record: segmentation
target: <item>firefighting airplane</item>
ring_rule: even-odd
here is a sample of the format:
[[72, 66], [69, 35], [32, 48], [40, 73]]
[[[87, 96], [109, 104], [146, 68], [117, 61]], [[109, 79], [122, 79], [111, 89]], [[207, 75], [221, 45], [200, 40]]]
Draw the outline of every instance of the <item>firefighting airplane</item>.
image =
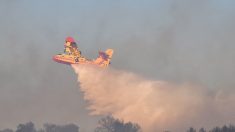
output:
[[113, 49], [108, 49], [104, 52], [99, 52], [98, 58], [94, 60], [91, 60], [87, 59], [81, 55], [81, 52], [78, 48], [73, 38], [71, 37], [67, 37], [65, 43], [64, 47], [65, 45], [64, 53], [62, 54], [58, 54], [53, 57], [53, 60], [59, 63], [68, 64], [68, 65], [73, 64], [91, 64], [96, 65], [100, 67], [108, 67], [110, 63], [113, 53], [114, 52]]

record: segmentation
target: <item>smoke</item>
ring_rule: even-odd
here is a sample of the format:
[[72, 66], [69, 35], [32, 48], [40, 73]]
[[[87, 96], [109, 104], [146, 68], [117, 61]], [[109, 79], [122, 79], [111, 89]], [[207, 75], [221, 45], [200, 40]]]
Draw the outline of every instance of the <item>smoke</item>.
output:
[[[219, 122], [223, 120], [219, 111], [228, 112], [227, 110], [221, 109], [222, 104], [227, 103], [227, 106], [234, 109], [234, 95], [229, 97], [221, 97], [219, 92], [215, 94], [210, 94], [211, 92], [200, 87], [189, 84], [183, 84], [179, 85], [163, 81], [154, 80], [150, 80], [130, 72], [118, 70], [110, 68], [106, 69], [102, 69], [91, 66], [85, 66], [73, 65], [74, 70], [78, 75], [78, 81], [79, 81], [81, 90], [84, 94], [84, 99], [88, 101], [90, 113], [92, 115], [103, 115], [110, 114], [117, 118], [137, 123], [142, 127], [144, 131], [161, 131], [166, 130], [181, 131], [193, 125], [199, 127], [204, 125], [208, 125], [208, 120], [211, 124], [216, 125], [211, 122], [214, 115]], [[232, 114], [232, 110], [227, 113], [223, 113], [222, 117]], [[209, 120], [205, 116], [209, 114]], [[230, 121], [228, 117], [226, 121]]]
[[[192, 120], [192, 117], [179, 116], [179, 125], [174, 122], [168, 128], [174, 128], [174, 126], [184, 126], [188, 127], [192, 124], [203, 124], [203, 126], [214, 126], [229, 123], [234, 123], [234, 116], [230, 116], [234, 108], [235, 65], [234, 61], [235, 53], [235, 41], [234, 37], [235, 31], [235, 9], [234, 7], [235, 1], [210, 1], [196, 0], [192, 1], [182, 0], [145, 0], [147, 1], [139, 0], [134, 1], [128, 0], [109, 1], [107, 0], [99, 1], [93, 0], [87, 1], [81, 0], [61, 1], [53, 0], [49, 1], [45, 0], [38, 1], [26, 0], [19, 1], [13, 0], [0, 0], [0, 14], [1, 18], [0, 31], [0, 61], [1, 65], [0, 72], [0, 128], [11, 128], [22, 122], [33, 121], [39, 127], [45, 122], [53, 122], [59, 124], [63, 124], [69, 122], [78, 123], [81, 127], [81, 131], [91, 132], [95, 127], [99, 116], [89, 116], [84, 108], [86, 105], [78, 91], [75, 77], [70, 75], [74, 72], [66, 67], [53, 62], [50, 58], [54, 55], [62, 52], [64, 40], [66, 36], [73, 36], [78, 44], [79, 48], [85, 57], [94, 58], [97, 54], [97, 50], [102, 50], [106, 47], [114, 48], [117, 53], [112, 63], [114, 67], [146, 76], [153, 79], [157, 79], [168, 81], [167, 85], [174, 85], [173, 89], [181, 89], [179, 87], [190, 87], [189, 92], [193, 90], [203, 95], [196, 95], [203, 101], [196, 109], [197, 118]], [[178, 107], [174, 100], [174, 91], [170, 91], [158, 100], [173, 107], [176, 106], [172, 111]], [[127, 89], [128, 93], [121, 93], [120, 97], [126, 94], [135, 92]], [[161, 126], [156, 123], [153, 128]], [[184, 84], [184, 82], [189, 82], [194, 84]], [[182, 123], [183, 117], [186, 122]], [[174, 83], [178, 83], [177, 88]], [[147, 87], [142, 92], [146, 92]], [[153, 102], [154, 106], [158, 103]]]

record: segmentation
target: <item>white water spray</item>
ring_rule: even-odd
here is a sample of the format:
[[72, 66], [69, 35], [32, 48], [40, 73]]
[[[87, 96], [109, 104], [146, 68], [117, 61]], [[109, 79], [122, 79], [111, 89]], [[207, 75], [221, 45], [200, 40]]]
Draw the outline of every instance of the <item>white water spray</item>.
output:
[[205, 115], [208, 113], [203, 111], [207, 104], [213, 104], [213, 99], [207, 96], [207, 92], [198, 87], [193, 86], [189, 84], [184, 84], [180, 85], [172, 84], [162, 81], [149, 80], [135, 74], [129, 72], [112, 69], [111, 68], [105, 69], [98, 68], [94, 66], [84, 65], [81, 66], [77, 65], [73, 65], [74, 70], [78, 75], [78, 81], [79, 81], [81, 90], [84, 94], [84, 99], [88, 101], [89, 103], [88, 109], [91, 111], [91, 115], [101, 115], [112, 114], [116, 118], [122, 119], [125, 121], [131, 121], [139, 124], [145, 132], [156, 131], [161, 131], [169, 129], [173, 131], [181, 131], [187, 129], [190, 125], [200, 125], [204, 122], [198, 123], [198, 121], [203, 116], [202, 111]]

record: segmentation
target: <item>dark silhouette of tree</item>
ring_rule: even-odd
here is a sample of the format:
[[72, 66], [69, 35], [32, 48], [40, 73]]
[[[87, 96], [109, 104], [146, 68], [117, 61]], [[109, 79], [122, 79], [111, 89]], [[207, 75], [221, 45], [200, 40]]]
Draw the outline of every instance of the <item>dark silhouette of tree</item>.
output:
[[220, 128], [218, 127], [216, 127], [214, 128], [209, 132], [222, 132]]
[[33, 123], [31, 122], [29, 122], [25, 124], [19, 124], [17, 127], [17, 128], [16, 132], [36, 132], [36, 130]]
[[5, 130], [0, 130], [0, 132], [15, 132], [13, 130], [9, 129], [3, 129]]
[[79, 132], [79, 127], [73, 124], [63, 125], [59, 126], [61, 125], [49, 124], [44, 124], [44, 129], [40, 131], [43, 132]]
[[222, 128], [222, 132], [228, 132], [229, 130], [229, 129], [225, 124]]
[[229, 125], [229, 132], [235, 132], [235, 126], [231, 125]]
[[98, 122], [98, 126], [95, 130], [95, 132], [141, 132], [141, 129], [139, 125], [138, 124], [134, 124], [130, 122], [126, 123], [125, 123], [122, 121], [118, 119], [116, 119], [111, 116], [106, 116], [108, 117], [103, 118]]
[[220, 128], [219, 126], [218, 128], [218, 126], [209, 131], [210, 132], [235, 132], [235, 126], [231, 125], [228, 126], [224, 125], [224, 126]]
[[203, 128], [201, 128], [200, 127], [199, 132], [205, 132], [207, 131]]
[[187, 129], [187, 132], [197, 132], [195, 131], [197, 130], [192, 127], [190, 127], [188, 131]]
[[[79, 132], [79, 127], [74, 124], [62, 125], [48, 124], [44, 124], [44, 127], [38, 130], [36, 130], [33, 123], [31, 122], [29, 122], [24, 124], [20, 124], [17, 126], [17, 130], [15, 132]], [[10, 129], [3, 129], [5, 130], [0, 130], [0, 132], [14, 132], [14, 131]]]
[[[95, 132], [142, 132], [142, 131], [139, 125], [134, 123], [128, 122], [126, 123], [122, 120], [116, 119], [110, 115], [99, 120], [98, 125], [95, 129]], [[34, 125], [32, 122], [28, 122], [28, 123], [18, 125], [16, 131], [11, 130], [13, 129], [8, 129], [0, 130], [0, 132], [79, 132], [79, 128], [78, 126], [74, 124], [62, 125], [48, 124], [44, 124], [43, 128], [36, 130]], [[225, 125], [221, 127], [217, 126], [208, 131], [209, 132], [235, 132], [235, 126], [233, 125]], [[186, 131], [189, 132], [197, 132], [195, 131], [197, 130], [192, 127], [191, 127]], [[206, 132], [206, 131], [203, 127], [201, 128], [200, 128], [198, 132]], [[163, 132], [171, 132], [166, 130]]]

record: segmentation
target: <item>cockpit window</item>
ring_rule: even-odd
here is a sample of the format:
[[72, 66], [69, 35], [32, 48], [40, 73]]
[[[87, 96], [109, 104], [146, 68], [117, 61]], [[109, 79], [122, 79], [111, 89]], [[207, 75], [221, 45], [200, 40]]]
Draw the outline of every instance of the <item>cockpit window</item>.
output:
[[77, 49], [77, 44], [74, 42], [72, 42], [71, 45], [72, 47], [76, 47]]

